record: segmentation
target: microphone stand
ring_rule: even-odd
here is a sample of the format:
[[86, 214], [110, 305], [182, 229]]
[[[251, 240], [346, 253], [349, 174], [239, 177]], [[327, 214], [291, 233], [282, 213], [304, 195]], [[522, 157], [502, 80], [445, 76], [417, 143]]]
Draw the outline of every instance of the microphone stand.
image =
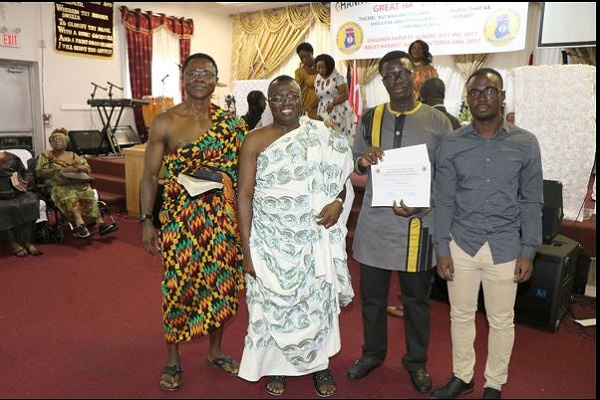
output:
[[112, 91], [113, 87], [115, 87], [120, 90], [123, 91], [123, 87], [121, 87], [112, 83], [108, 81], [107, 80], [107, 84], [110, 86], [109, 95], [109, 99], [112, 99]]
[[94, 86], [94, 87], [93, 91], [91, 95], [91, 99], [94, 99], [95, 97], [96, 92], [98, 88], [99, 88], [106, 91], [107, 90], [106, 88], [99, 85], [93, 82], [90, 83]]

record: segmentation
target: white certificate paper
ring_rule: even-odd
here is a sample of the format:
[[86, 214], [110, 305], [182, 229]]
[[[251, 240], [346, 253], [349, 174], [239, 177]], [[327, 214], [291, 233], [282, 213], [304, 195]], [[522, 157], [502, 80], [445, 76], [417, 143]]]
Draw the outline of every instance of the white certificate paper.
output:
[[372, 207], [392, 207], [395, 200], [399, 206], [401, 199], [407, 207], [421, 207], [426, 208], [430, 207], [431, 187], [431, 165], [428, 155], [426, 145], [411, 146], [385, 151], [384, 159], [376, 165], [371, 166], [371, 170], [373, 189]]

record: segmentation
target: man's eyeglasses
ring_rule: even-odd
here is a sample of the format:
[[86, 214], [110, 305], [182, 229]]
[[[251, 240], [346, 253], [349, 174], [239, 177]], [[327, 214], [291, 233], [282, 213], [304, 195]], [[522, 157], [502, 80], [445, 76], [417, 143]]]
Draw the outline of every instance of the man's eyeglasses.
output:
[[392, 85], [399, 80], [404, 82], [408, 81], [411, 77], [412, 76], [412, 72], [408, 70], [401, 70], [398, 72], [392, 73], [385, 75], [382, 79], [383, 83], [387, 86], [391, 86]]
[[277, 95], [273, 96], [268, 99], [273, 105], [277, 105], [277, 106], [282, 104], [286, 101], [291, 103], [295, 103], [296, 102], [300, 99], [300, 95], [297, 93], [291, 92], [293, 93], [289, 93], [286, 95]]
[[66, 141], [66, 138], [60, 137], [53, 137], [49, 138], [49, 141], [56, 142], [62, 142]]
[[468, 92], [467, 91], [467, 96], [471, 99], [475, 99], [480, 97], [482, 94], [489, 98], [493, 97], [497, 95], [499, 91], [500, 90], [494, 87], [487, 87], [482, 90], [474, 89], [473, 89]]
[[214, 79], [217, 75], [211, 71], [207, 70], [192, 70], [184, 73], [184, 78], [186, 81], [190, 81], [195, 80], [199, 78], [206, 81]]

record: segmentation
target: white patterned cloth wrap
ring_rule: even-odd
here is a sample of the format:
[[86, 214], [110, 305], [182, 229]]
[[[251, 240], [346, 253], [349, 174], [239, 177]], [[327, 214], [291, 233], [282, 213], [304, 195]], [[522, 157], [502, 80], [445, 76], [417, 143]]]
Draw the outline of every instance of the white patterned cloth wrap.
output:
[[249, 326], [238, 376], [254, 382], [266, 375], [300, 376], [327, 368], [329, 357], [341, 350], [338, 315], [341, 307], [349, 304], [354, 295], [348, 270], [345, 244], [347, 229], [341, 222], [328, 229], [316, 224], [316, 215], [338, 196], [353, 169], [352, 157], [346, 137], [326, 128], [323, 123], [302, 117], [299, 128], [284, 135], [264, 150], [258, 157], [250, 245], [256, 279], [247, 276], [247, 303], [249, 311]]

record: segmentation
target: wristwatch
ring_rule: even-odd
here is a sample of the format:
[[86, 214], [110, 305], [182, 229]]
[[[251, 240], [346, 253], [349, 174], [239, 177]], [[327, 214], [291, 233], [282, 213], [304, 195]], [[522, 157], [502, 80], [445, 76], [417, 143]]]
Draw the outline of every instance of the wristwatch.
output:
[[150, 214], [140, 214], [138, 217], [138, 222], [142, 223], [143, 222], [147, 220], [152, 221], [153, 221], [153, 216]]

